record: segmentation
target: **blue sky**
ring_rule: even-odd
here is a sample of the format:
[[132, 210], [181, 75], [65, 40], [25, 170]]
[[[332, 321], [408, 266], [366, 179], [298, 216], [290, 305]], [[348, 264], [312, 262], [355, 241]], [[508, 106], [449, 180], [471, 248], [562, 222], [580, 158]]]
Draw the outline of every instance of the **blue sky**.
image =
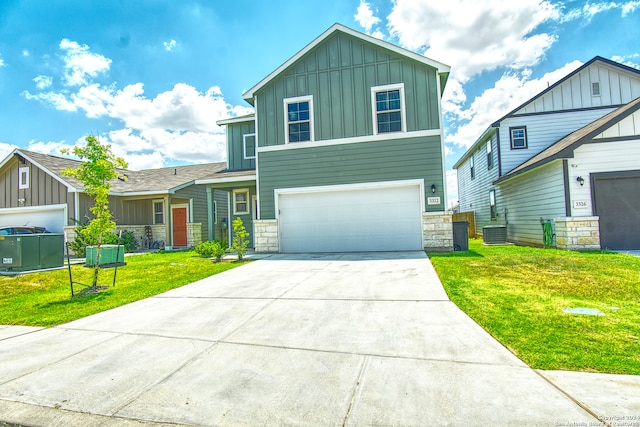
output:
[[[450, 0], [444, 3], [431, 0], [359, 0], [287, 2], [237, 0], [233, 1], [89, 0], [1, 0], [0, 5], [0, 159], [17, 147], [58, 155], [61, 148], [81, 143], [87, 134], [96, 134], [136, 169], [225, 160], [224, 131], [215, 120], [251, 111], [242, 98], [242, 94], [337, 21], [452, 66], [452, 73], [444, 94], [443, 107], [448, 170], [490, 123], [598, 54], [637, 68], [640, 63], [640, 0], [605, 1], [489, 0], [480, 1]], [[447, 171], [450, 203], [457, 199], [454, 171]]]

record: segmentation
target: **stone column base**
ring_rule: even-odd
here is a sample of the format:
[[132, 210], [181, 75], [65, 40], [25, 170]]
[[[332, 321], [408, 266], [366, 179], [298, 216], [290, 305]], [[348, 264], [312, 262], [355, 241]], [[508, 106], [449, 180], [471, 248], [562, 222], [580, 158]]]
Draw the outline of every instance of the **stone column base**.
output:
[[590, 217], [563, 217], [554, 219], [556, 238], [556, 244], [558, 249], [571, 250], [600, 250], [599, 221], [599, 216], [592, 216]]
[[260, 253], [279, 253], [278, 221], [274, 219], [272, 220], [254, 220], [253, 222], [254, 242], [255, 252]]
[[453, 227], [452, 214], [447, 212], [423, 212], [422, 217], [423, 243], [425, 250], [446, 251], [453, 251]]

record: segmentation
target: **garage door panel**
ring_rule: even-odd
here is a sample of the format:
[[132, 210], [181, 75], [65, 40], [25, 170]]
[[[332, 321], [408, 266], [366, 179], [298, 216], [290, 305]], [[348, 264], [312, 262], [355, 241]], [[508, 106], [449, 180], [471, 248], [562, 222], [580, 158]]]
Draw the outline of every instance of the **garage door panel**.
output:
[[640, 249], [640, 199], [636, 196], [640, 183], [640, 176], [623, 176], [619, 177], [596, 178], [594, 182], [594, 194], [596, 213], [600, 218], [600, 238], [602, 247], [612, 249]]
[[279, 221], [282, 252], [380, 251], [387, 250], [422, 250], [420, 186], [408, 186], [286, 194], [279, 194]]
[[64, 207], [56, 207], [49, 209], [44, 209], [40, 208], [36, 209], [28, 208], [14, 208], [4, 209], [0, 211], [0, 226], [39, 226], [44, 227], [48, 230], [55, 233], [63, 233], [65, 224], [65, 211]]

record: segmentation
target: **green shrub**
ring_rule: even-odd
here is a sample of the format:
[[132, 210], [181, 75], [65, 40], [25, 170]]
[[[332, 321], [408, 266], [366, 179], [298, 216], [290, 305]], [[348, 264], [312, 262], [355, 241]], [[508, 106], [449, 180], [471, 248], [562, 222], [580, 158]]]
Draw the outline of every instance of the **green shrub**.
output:
[[[86, 257], [86, 246], [94, 246], [97, 244], [97, 240], [93, 236], [89, 236], [81, 232], [87, 225], [80, 224], [75, 227], [76, 239], [70, 243], [70, 249], [79, 257]], [[133, 232], [126, 230], [122, 232], [120, 244], [123, 245], [125, 253], [133, 252], [138, 249], [138, 243]], [[107, 232], [103, 234], [102, 244], [118, 244], [118, 234], [111, 232]]]
[[216, 261], [220, 261], [225, 254], [225, 245], [217, 240], [210, 241], [202, 242], [195, 247], [195, 252], [203, 257], [212, 258], [216, 258]]
[[121, 233], [120, 244], [124, 246], [125, 253], [135, 252], [138, 248], [138, 241], [135, 236], [133, 231], [125, 230]]

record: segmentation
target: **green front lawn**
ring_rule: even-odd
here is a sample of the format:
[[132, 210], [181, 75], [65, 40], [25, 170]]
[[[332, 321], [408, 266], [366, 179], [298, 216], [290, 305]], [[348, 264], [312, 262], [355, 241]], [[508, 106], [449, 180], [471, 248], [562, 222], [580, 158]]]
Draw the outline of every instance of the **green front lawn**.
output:
[[[451, 300], [511, 351], [533, 368], [628, 374], [640, 375], [640, 257], [608, 252], [576, 252], [513, 246], [484, 246], [481, 241], [471, 239], [469, 251], [444, 254], [429, 253], [431, 260]], [[580, 307], [596, 309], [606, 314], [602, 316], [567, 314], [562, 309]]]
[[[213, 263], [208, 259], [199, 257], [193, 250], [183, 252], [160, 252], [129, 256], [125, 258], [127, 265], [118, 267], [116, 285], [91, 295], [81, 292], [85, 287], [75, 285], [76, 298], [71, 298], [68, 269], [39, 273], [32, 273], [19, 276], [0, 276], [0, 325], [54, 326], [155, 295], [241, 265], [243, 263], [231, 262]], [[72, 266], [74, 280], [83, 283], [91, 283], [93, 269], [82, 266]], [[99, 285], [112, 285], [114, 268], [100, 270]]]

